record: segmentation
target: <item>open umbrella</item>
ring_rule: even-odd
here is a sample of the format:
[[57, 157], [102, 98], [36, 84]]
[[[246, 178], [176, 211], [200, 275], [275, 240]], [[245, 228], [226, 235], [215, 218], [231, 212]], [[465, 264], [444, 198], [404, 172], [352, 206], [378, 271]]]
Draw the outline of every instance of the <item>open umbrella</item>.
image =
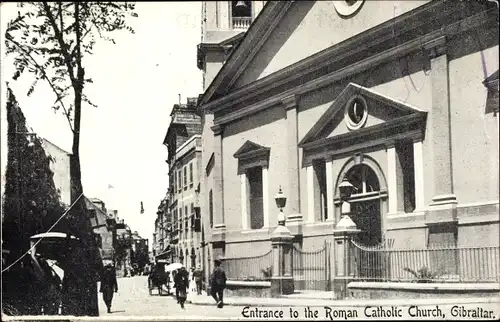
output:
[[180, 263], [173, 263], [165, 267], [165, 271], [171, 271], [179, 269], [182, 267], [184, 267], [184, 265]]

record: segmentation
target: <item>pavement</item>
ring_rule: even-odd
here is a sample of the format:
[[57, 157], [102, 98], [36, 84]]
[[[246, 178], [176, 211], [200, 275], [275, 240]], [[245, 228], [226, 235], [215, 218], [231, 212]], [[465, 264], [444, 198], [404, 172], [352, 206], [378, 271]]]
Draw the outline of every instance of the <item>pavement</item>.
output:
[[[371, 306], [376, 307], [381, 306], [388, 307], [392, 306], [404, 308], [413, 305], [430, 308], [440, 304], [444, 311], [450, 312], [452, 306], [461, 305], [479, 307], [500, 312], [500, 298], [472, 298], [434, 299], [354, 300], [330, 300], [331, 292], [303, 292], [280, 298], [225, 297], [224, 301], [226, 305], [221, 309], [217, 308], [213, 299], [205, 293], [201, 295], [190, 293], [184, 309], [181, 308], [172, 295], [166, 295], [160, 296], [156, 290], [149, 294], [146, 276], [137, 276], [118, 279], [119, 291], [114, 295], [111, 313], [107, 313], [100, 293], [99, 300], [100, 317], [50, 316], [29, 316], [15, 317], [2, 315], [2, 321], [80, 321], [85, 320], [102, 321], [216, 321], [255, 320], [255, 315], [252, 319], [245, 315], [245, 311], [282, 311], [286, 314], [281, 320], [286, 320], [290, 318], [288, 314], [295, 310], [303, 315], [304, 310], [310, 308], [319, 312], [321, 320], [325, 320], [325, 315], [321, 315], [328, 307], [340, 311], [346, 308], [358, 309], [361, 315], [364, 307]], [[299, 316], [296, 320], [303, 320], [304, 316]], [[270, 320], [280, 320], [280, 318], [275, 318]], [[258, 320], [267, 320], [259, 317]]]

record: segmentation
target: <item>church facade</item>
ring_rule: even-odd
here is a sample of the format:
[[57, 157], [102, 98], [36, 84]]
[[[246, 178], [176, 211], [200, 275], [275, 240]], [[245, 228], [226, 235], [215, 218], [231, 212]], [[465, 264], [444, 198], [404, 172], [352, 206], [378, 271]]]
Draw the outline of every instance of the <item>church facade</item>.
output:
[[207, 257], [259, 256], [271, 248], [270, 236], [277, 224], [279, 210], [273, 198], [281, 188], [288, 199], [284, 210], [287, 226], [296, 237], [296, 246], [305, 250], [319, 249], [326, 240], [331, 240], [334, 227], [342, 214], [338, 184], [347, 179], [355, 188], [350, 198], [351, 218], [362, 231], [360, 239], [365, 245], [378, 245], [389, 239], [399, 248], [423, 248], [441, 245], [472, 246], [498, 245], [499, 228], [498, 37], [498, 7], [493, 1], [359, 1], [288, 1], [267, 2], [257, 18], [224, 59], [224, 63], [199, 100], [199, 108], [211, 119], [203, 128], [202, 213], [206, 238], [210, 246]]

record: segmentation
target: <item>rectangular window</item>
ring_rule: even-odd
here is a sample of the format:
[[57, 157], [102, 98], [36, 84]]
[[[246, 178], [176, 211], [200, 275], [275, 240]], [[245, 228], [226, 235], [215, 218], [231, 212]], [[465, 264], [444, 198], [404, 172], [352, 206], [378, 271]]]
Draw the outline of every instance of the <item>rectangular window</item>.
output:
[[327, 215], [328, 211], [327, 206], [327, 198], [326, 175], [326, 164], [324, 160], [320, 160], [318, 161], [314, 161], [313, 166], [314, 173], [315, 175], [314, 180], [314, 184], [315, 208], [319, 210], [319, 218], [315, 218], [323, 221], [327, 219]]
[[179, 231], [182, 232], [182, 227], [183, 217], [182, 208], [179, 208], [178, 212], [179, 216]]
[[250, 229], [259, 229], [264, 226], [263, 205], [263, 188], [262, 171], [262, 167], [254, 167], [247, 170], [246, 174], [248, 182], [249, 191], [248, 198], [248, 203], [250, 206]]
[[185, 166], [184, 165], [183, 170], [184, 190], [186, 190], [188, 185], [187, 176], [187, 167]]
[[398, 143], [395, 148], [399, 159], [400, 167], [402, 178], [403, 202], [403, 208], [406, 213], [414, 212], [415, 208], [415, 178], [414, 161], [414, 157], [413, 142], [410, 140], [406, 140]]
[[190, 187], [194, 186], [193, 185], [193, 163], [190, 163], [189, 165], [189, 169], [190, 183]]
[[213, 217], [213, 194], [211, 189], [209, 192], [209, 212], [210, 228], [213, 228], [214, 218]]
[[177, 181], [178, 187], [178, 192], [181, 192], [182, 188], [182, 177], [181, 173], [182, 171], [180, 170], [177, 172], [178, 176], [178, 183]]

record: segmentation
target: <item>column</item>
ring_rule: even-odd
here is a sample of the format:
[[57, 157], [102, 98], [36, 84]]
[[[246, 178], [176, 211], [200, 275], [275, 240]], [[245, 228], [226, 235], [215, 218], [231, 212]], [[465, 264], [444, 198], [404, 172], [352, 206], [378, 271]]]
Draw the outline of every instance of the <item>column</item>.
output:
[[211, 128], [214, 132], [214, 160], [213, 177], [214, 181], [213, 198], [214, 220], [214, 228], [225, 228], [224, 218], [223, 187], [223, 161], [222, 132], [222, 128], [219, 126], [215, 126]]
[[329, 221], [333, 221], [335, 220], [334, 197], [334, 188], [333, 165], [333, 161], [331, 157], [326, 160], [325, 168], [326, 166], [326, 179], [327, 201], [327, 220]]
[[299, 161], [298, 138], [297, 102], [297, 98], [296, 95], [292, 95], [283, 99], [282, 102], [284, 106], [286, 114], [286, 141], [287, 147], [288, 169], [288, 174], [289, 196], [286, 207], [287, 211], [289, 215], [297, 214], [301, 212], [300, 205], [300, 172]]
[[417, 141], [413, 143], [414, 155], [414, 171], [415, 179], [414, 177], [415, 187], [415, 202], [416, 210], [421, 210], [424, 206], [424, 177], [423, 154], [423, 150], [422, 141]]
[[231, 5], [231, 1], [225, 2], [227, 1], [217, 1], [218, 11], [218, 17], [217, 17], [219, 24], [219, 28], [222, 29], [227, 29], [225, 30], [232, 28], [232, 20], [230, 14], [229, 6]]
[[268, 172], [268, 168], [269, 167], [265, 166], [262, 169], [262, 173], [263, 193], [263, 210], [264, 228], [269, 227], [270, 223], [269, 218], [269, 191]]
[[446, 51], [446, 41], [445, 37], [441, 37], [425, 44], [424, 46], [429, 55], [431, 68], [432, 98], [432, 104], [428, 118], [428, 125], [430, 129], [428, 138], [431, 142], [432, 146], [432, 151], [434, 175], [434, 185], [433, 204], [451, 204], [456, 203], [456, 197], [453, 190], [451, 131], [450, 113], [449, 90], [448, 61]]
[[307, 222], [311, 223], [314, 222], [315, 216], [315, 210], [314, 189], [314, 172], [312, 164], [306, 168], [307, 176], [307, 200], [308, 207]]
[[248, 225], [247, 200], [247, 181], [246, 174], [244, 173], [239, 175], [240, 179], [241, 191], [241, 207], [242, 225], [242, 229], [244, 230], [248, 229]]
[[396, 167], [397, 163], [396, 157], [396, 151], [394, 146], [387, 147], [387, 158], [388, 164], [387, 169], [388, 187], [389, 207], [388, 212], [393, 213], [397, 212], [398, 201], [397, 180], [397, 171]]

